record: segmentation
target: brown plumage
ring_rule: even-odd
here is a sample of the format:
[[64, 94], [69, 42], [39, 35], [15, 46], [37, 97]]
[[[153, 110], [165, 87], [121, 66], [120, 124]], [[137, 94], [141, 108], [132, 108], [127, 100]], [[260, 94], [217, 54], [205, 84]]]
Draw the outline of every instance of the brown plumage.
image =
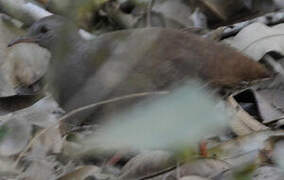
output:
[[54, 15], [42, 19], [33, 24], [26, 36], [12, 42], [10, 46], [20, 42], [34, 42], [47, 49], [51, 52], [52, 58], [48, 74], [49, 83], [53, 90], [53, 93], [60, 104], [67, 111], [86, 105], [103, 100], [132, 93], [136, 93], [148, 91], [154, 91], [167, 89], [172, 85], [191, 78], [197, 78], [201, 79], [215, 87], [231, 87], [236, 85], [243, 81], [249, 81], [269, 76], [268, 72], [263, 66], [230, 48], [220, 44], [202, 38], [196, 35], [172, 29], [152, 28], [118, 31], [102, 35], [91, 41], [86, 41], [79, 36], [77, 27], [71, 21], [59, 16]]

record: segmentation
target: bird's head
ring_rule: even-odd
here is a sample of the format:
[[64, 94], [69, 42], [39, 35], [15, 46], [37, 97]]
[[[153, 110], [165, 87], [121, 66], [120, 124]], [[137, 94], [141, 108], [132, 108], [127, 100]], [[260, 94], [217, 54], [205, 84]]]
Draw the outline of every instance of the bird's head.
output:
[[54, 48], [59, 43], [73, 43], [71, 42], [67, 42], [75, 38], [74, 36], [79, 36], [78, 33], [78, 29], [74, 23], [73, 23], [69, 20], [61, 16], [55, 15], [50, 15], [52, 16], [45, 17], [34, 23], [29, 29], [27, 33], [27, 34], [12, 41], [8, 44], [8, 47], [14, 46], [16, 44], [24, 42], [33, 43], [35, 43], [42, 47], [49, 49]]

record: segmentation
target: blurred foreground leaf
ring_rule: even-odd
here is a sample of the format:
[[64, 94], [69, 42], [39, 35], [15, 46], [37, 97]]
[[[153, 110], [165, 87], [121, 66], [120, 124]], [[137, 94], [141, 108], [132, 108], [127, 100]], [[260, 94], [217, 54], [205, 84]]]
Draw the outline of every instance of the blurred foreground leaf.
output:
[[105, 148], [108, 149], [120, 149], [131, 148], [140, 150], [151, 149], [180, 151], [184, 148], [188, 148], [197, 143], [200, 139], [211, 135], [220, 133], [227, 126], [228, 118], [228, 113], [223, 106], [218, 106], [218, 100], [211, 95], [210, 95], [208, 91], [201, 87], [199, 83], [195, 82], [191, 82], [180, 88], [175, 89], [171, 93], [160, 98], [149, 99], [144, 102], [139, 104], [131, 109], [127, 112], [115, 116], [99, 130], [81, 142], [85, 145], [86, 150]]

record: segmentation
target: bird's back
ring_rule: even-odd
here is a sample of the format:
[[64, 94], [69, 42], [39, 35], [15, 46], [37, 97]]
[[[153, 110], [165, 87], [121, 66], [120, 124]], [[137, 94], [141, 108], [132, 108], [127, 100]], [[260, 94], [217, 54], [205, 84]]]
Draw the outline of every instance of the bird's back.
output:
[[[72, 91], [72, 95], [65, 99], [63, 106], [67, 111], [76, 108], [103, 100], [128, 94], [162, 90], [169, 88], [171, 86], [192, 78], [197, 78], [209, 83], [216, 87], [228, 87], [233, 86], [243, 81], [248, 81], [260, 78], [266, 77], [268, 73], [265, 68], [243, 55], [230, 48], [199, 37], [193, 34], [171, 29], [151, 28], [144, 28], [146, 29], [129, 30], [114, 32], [103, 35], [94, 40], [87, 43], [78, 57], [74, 57], [68, 70], [74, 73], [66, 80], [77, 85], [74, 87], [65, 87], [66, 90]], [[76, 80], [76, 73], [82, 75]], [[120, 106], [116, 105], [114, 107], [120, 109]], [[76, 92], [71, 88], [77, 88]], [[72, 67], [77, 70], [72, 71]]]

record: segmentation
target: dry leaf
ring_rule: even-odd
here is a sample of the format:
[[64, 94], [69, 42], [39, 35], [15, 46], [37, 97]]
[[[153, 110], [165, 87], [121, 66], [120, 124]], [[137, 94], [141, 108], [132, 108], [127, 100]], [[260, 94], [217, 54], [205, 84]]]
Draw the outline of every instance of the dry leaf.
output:
[[280, 24], [276, 26], [272, 27], [269, 27], [263, 24], [259, 23], [253, 23], [240, 31], [235, 37], [228, 39], [224, 41], [229, 44], [243, 53], [251, 57], [256, 60], [260, 60], [266, 53], [273, 51], [282, 54], [280, 55], [284, 55], [284, 34], [283, 32], [284, 28], [284, 24]]
[[[206, 8], [206, 14], [211, 13], [215, 16], [221, 20], [226, 20], [234, 15], [235, 15], [246, 6], [242, 0], [199, 0]], [[211, 19], [213, 18], [209, 16], [210, 20]]]
[[230, 165], [227, 163], [223, 161], [212, 159], [203, 159], [199, 160], [182, 165], [178, 170], [181, 177], [189, 175], [198, 175], [204, 177], [213, 177], [229, 169], [230, 169]]
[[54, 167], [56, 166], [56, 162], [52, 161], [50, 161], [47, 157], [32, 155], [34, 156], [29, 156], [28, 159], [31, 160], [31, 164], [29, 166], [25, 171], [25, 172], [21, 174], [18, 178], [18, 179], [33, 180], [52, 180], [56, 179], [55, 169]]
[[52, 125], [56, 123], [58, 118], [65, 112], [58, 106], [58, 105], [50, 95], [39, 100], [31, 106], [24, 109], [19, 110], [9, 114], [9, 115], [0, 116], [0, 117], [21, 119], [24, 121], [26, 121], [31, 124], [39, 126], [44, 128]]
[[266, 89], [259, 91], [255, 91], [253, 92], [255, 96], [256, 102], [258, 107], [259, 113], [262, 119], [264, 124], [266, 124], [276, 120], [277, 119], [281, 118], [284, 114], [282, 110], [281, 112], [281, 109], [284, 108], [283, 100], [284, 94], [283, 90], [271, 89]]
[[39, 143], [41, 147], [42, 148], [43, 148], [45, 152], [54, 153], [60, 153], [63, 147], [63, 144], [64, 140], [62, 136], [61, 135], [60, 130], [58, 127], [48, 128], [47, 130], [44, 134], [40, 136], [38, 141], [35, 142], [38, 143]]
[[15, 178], [15, 180], [17, 176], [21, 173], [19, 169], [16, 168], [14, 163], [13, 158], [9, 157], [1, 157], [0, 160], [0, 177], [4, 179], [7, 178], [5, 179], [11, 178]]
[[179, 176], [180, 177], [195, 175], [195, 176], [208, 177], [214, 177], [221, 173], [222, 173], [230, 169], [230, 165], [227, 163], [223, 161], [212, 159], [202, 159], [198, 160], [192, 161], [177, 167], [176, 170], [171, 171], [168, 173], [159, 176], [153, 179], [158, 180], [177, 180]]
[[17, 45], [12, 48], [9, 48], [8, 54], [6, 62], [12, 63], [13, 68], [11, 73], [13, 74], [14, 82], [16, 83], [15, 86], [22, 86], [26, 87], [29, 86], [39, 80], [46, 73], [49, 62], [50, 57], [50, 53], [45, 49], [38, 46], [39, 45], [29, 43], [29, 44], [25, 43], [27, 44], [21, 44]]
[[31, 132], [31, 126], [27, 121], [27, 120], [15, 117], [14, 117], [10, 114], [5, 116], [0, 117], [1, 140], [0, 141], [0, 155], [5, 156], [9, 156], [14, 155], [20, 152], [24, 149], [28, 142], [30, 138]]
[[[0, 35], [1, 33], [0, 42], [0, 97], [7, 96], [15, 95], [16, 93], [14, 89], [13, 88], [13, 83], [11, 80], [12, 75], [10, 65], [7, 64], [7, 54], [8, 52], [7, 45], [11, 39], [15, 38], [19, 34], [19, 30], [16, 29], [9, 20], [5, 21], [4, 19], [6, 19], [6, 15], [2, 14], [0, 14]], [[6, 63], [8, 67], [7, 68], [3, 68], [3, 63]]]
[[179, 179], [180, 180], [209, 180], [209, 179], [198, 176], [186, 176]]
[[252, 178], [253, 176], [252, 180], [283, 180], [284, 178], [284, 176], [283, 169], [275, 168], [277, 167], [268, 166], [264, 166], [262, 167], [261, 167], [255, 170], [255, 173], [254, 171]]
[[241, 135], [251, 134], [250, 133], [262, 130], [268, 129], [269, 128], [265, 126], [255, 119], [245, 111], [242, 108], [236, 101], [233, 96], [230, 96], [228, 99], [228, 103], [232, 108], [235, 113], [230, 124], [230, 125], [235, 134], [242, 136]]
[[110, 175], [103, 174], [101, 173], [101, 169], [95, 166], [82, 166], [84, 167], [80, 167], [73, 171], [59, 178], [58, 180], [86, 180], [84, 179], [90, 176], [94, 178], [95, 179], [102, 180], [107, 179], [111, 179], [112, 176]]
[[267, 144], [269, 139], [276, 136], [279, 137], [284, 137], [284, 131], [282, 130], [270, 131], [272, 130], [265, 130], [263, 131], [255, 132], [247, 135], [241, 136], [223, 143], [208, 150], [208, 156], [211, 157], [215, 157], [218, 159], [226, 161], [230, 159], [241, 157], [241, 156], [250, 154], [254, 156], [255, 154], [252, 152], [258, 152], [264, 148]]
[[127, 162], [127, 163], [122, 169], [122, 170], [121, 174], [119, 178], [122, 179], [134, 179], [152, 174], [153, 173], [160, 171], [167, 168], [172, 165], [176, 165], [171, 154], [167, 152], [163, 151], [151, 151], [149, 152], [145, 152], [136, 156]]
[[[190, 17], [192, 13], [192, 9], [182, 0], [174, 0], [176, 1], [168, 0], [160, 0], [156, 1], [152, 9], [153, 11], [158, 13], [162, 15], [166, 24], [166, 28], [167, 27], [177, 28], [179, 24], [180, 27], [192, 27], [193, 25], [193, 21], [188, 17]], [[172, 20], [172, 24], [171, 22]], [[176, 22], [176, 26], [175, 24]]]
[[0, 42], [0, 97], [4, 97], [19, 94], [26, 94], [21, 90], [17, 90], [22, 87], [27, 87], [31, 85], [41, 78], [46, 71], [50, 55], [48, 51], [36, 45], [29, 44], [25, 44], [17, 46], [13, 48], [6, 48], [9, 42], [14, 39], [18, 36], [23, 33], [22, 31], [13, 25], [12, 20], [7, 19], [6, 15], [0, 15], [0, 34], [1, 32]]

